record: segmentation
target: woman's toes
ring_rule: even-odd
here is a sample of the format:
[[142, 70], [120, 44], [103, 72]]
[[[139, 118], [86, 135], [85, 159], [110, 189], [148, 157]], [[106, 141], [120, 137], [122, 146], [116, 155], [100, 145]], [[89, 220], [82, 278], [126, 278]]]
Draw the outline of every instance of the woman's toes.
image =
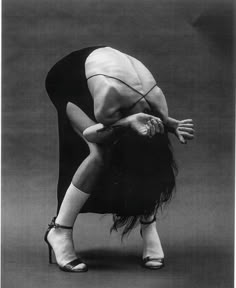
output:
[[154, 267], [160, 266], [164, 265], [160, 262], [156, 260], [152, 260], [148, 261], [145, 265], [148, 267]]
[[72, 268], [73, 271], [83, 271], [87, 269], [87, 265], [85, 263], [81, 263]]

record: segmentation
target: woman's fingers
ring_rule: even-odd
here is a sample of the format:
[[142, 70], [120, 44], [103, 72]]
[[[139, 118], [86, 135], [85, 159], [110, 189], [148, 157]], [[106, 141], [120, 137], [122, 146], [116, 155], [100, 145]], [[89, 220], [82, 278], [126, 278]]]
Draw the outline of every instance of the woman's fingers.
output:
[[147, 123], [145, 126], [146, 130], [144, 136], [146, 136], [150, 137], [150, 127]]
[[194, 134], [195, 130], [194, 132], [194, 129], [186, 127], [178, 127], [179, 132], [180, 131], [187, 132], [191, 134]]
[[187, 143], [183, 136], [180, 134], [178, 136], [179, 141], [183, 144], [186, 144]]
[[181, 120], [178, 125], [179, 127], [183, 126], [181, 127], [194, 127], [193, 120], [191, 119], [184, 119], [186, 120]]
[[187, 143], [186, 140], [190, 140], [194, 139], [194, 135], [195, 131], [193, 128], [194, 128], [193, 120], [191, 119], [187, 119], [179, 121], [178, 126], [176, 132], [177, 132], [176, 134], [179, 140], [182, 144], [186, 144]]
[[147, 122], [148, 128], [149, 126], [149, 131], [148, 136], [151, 137], [155, 135], [156, 134], [156, 130], [155, 125], [154, 125], [152, 120], [150, 120]]
[[154, 133], [155, 131], [154, 136], [156, 133], [160, 133], [160, 129], [159, 124], [155, 119], [152, 119], [151, 122], [154, 128]]
[[193, 120], [191, 119], [184, 119], [186, 120], [181, 120], [180, 123], [193, 123]]
[[155, 129], [155, 134], [158, 133], [160, 133], [160, 129], [158, 121], [156, 119], [152, 118], [151, 121], [152, 124]]
[[150, 138], [154, 136], [155, 134], [160, 133], [164, 133], [164, 128], [163, 124], [161, 120], [156, 120], [159, 118], [155, 119], [157, 118], [151, 118], [151, 119], [147, 121], [146, 128], [146, 135], [150, 137]]
[[182, 135], [184, 138], [185, 139], [191, 140], [194, 139], [194, 135], [192, 134], [187, 133], [189, 132], [182, 132], [181, 130], [180, 135]]
[[158, 133], [159, 133], [163, 134], [164, 132], [164, 126], [162, 122], [159, 118], [153, 118], [152, 117], [151, 122], [155, 128], [155, 134]]
[[194, 124], [190, 124], [189, 122], [189, 124], [187, 123], [181, 124], [183, 123], [179, 123], [178, 126], [181, 127], [194, 127]]
[[153, 116], [153, 120], [155, 123], [155, 124], [158, 128], [157, 133], [159, 133], [163, 134], [164, 132], [164, 126], [162, 120], [160, 118], [156, 117]]

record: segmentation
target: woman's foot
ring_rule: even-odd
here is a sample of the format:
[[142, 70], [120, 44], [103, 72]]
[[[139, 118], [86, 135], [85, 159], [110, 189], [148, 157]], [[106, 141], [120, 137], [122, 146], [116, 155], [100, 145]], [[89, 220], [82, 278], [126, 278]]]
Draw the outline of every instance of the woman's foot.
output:
[[151, 222], [141, 222], [141, 233], [143, 240], [143, 263], [146, 268], [154, 269], [158, 269], [164, 266], [164, 254], [160, 240], [156, 227], [156, 223], [154, 218], [154, 222], [150, 221]]
[[51, 227], [51, 230], [49, 227], [50, 230], [46, 232], [45, 239], [53, 249], [56, 259], [59, 268], [67, 272], [83, 272], [87, 271], [87, 267], [85, 263], [82, 263], [82, 262], [76, 255], [73, 242], [72, 233], [72, 227], [68, 229], [63, 228], [59, 225], [55, 224], [56, 226]]

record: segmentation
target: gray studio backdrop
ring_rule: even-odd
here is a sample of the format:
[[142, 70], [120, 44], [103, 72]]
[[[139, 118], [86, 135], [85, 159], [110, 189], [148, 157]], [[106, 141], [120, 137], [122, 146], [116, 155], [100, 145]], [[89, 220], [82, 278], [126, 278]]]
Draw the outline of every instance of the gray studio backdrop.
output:
[[[107, 45], [125, 52], [139, 59], [149, 67], [166, 96], [169, 107], [170, 115], [179, 119], [190, 118], [194, 119], [196, 130], [196, 139], [187, 145], [181, 145], [172, 137], [176, 160], [179, 166], [179, 174], [177, 180], [177, 190], [172, 202], [165, 211], [159, 224], [161, 236], [169, 264], [160, 278], [152, 274], [146, 278], [142, 274], [142, 269], [138, 270], [136, 278], [131, 274], [133, 281], [129, 280], [112, 281], [113, 274], [96, 274], [96, 285], [88, 278], [83, 278], [84, 287], [122, 287], [123, 281], [127, 287], [156, 287], [155, 283], [162, 281], [163, 287], [174, 287], [172, 283], [179, 284], [175, 287], [204, 287], [232, 287], [233, 256], [234, 176], [233, 164], [234, 160], [234, 126], [232, 22], [232, 5], [231, 1], [189, 0], [103, 0], [4, 0], [3, 9], [2, 104], [2, 265], [4, 287], [55, 287], [60, 287], [75, 278], [59, 274], [47, 264], [47, 251], [42, 239], [46, 225], [56, 210], [56, 187], [58, 171], [58, 140], [56, 112], [45, 91], [44, 82], [46, 74], [53, 64], [62, 57], [74, 50], [93, 45]], [[118, 236], [109, 237], [110, 218], [101, 218], [91, 215], [83, 215], [79, 223], [80, 227], [74, 234], [81, 238], [79, 247], [82, 251], [87, 249], [87, 256], [93, 247], [110, 247], [106, 253], [120, 249]], [[139, 257], [140, 241], [138, 236], [134, 233], [125, 252], [134, 251]], [[121, 271], [129, 279], [128, 271]], [[107, 256], [109, 261], [116, 261], [111, 257]], [[148, 282], [155, 286], [145, 286]]]

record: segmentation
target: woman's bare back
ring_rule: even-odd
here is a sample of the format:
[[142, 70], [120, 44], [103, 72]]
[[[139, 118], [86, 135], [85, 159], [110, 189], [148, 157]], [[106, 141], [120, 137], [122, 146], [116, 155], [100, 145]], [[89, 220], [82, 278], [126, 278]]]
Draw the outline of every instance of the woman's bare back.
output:
[[135, 102], [139, 101], [138, 105], [133, 109], [132, 113], [147, 111], [151, 109], [150, 106], [143, 96], [147, 94], [149, 95], [157, 93], [156, 81], [150, 71], [138, 60], [128, 55], [109, 47], [106, 47], [97, 49], [90, 54], [87, 59], [85, 65], [86, 77], [88, 80], [88, 87], [94, 100], [94, 112], [96, 117], [109, 115], [113, 121], [121, 119], [121, 111], [130, 108]]

